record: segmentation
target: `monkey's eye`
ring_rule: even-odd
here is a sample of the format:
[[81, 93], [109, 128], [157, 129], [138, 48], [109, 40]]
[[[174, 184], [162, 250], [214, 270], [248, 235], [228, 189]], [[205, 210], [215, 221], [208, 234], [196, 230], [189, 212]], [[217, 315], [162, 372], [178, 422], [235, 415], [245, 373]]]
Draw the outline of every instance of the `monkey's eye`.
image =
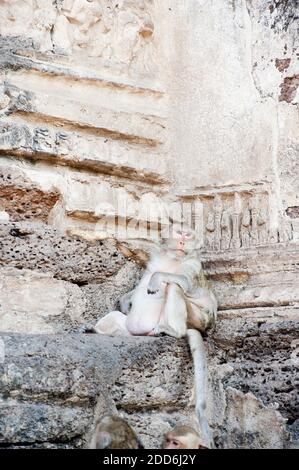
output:
[[182, 231], [177, 231], [178, 236], [179, 235], [182, 235]]
[[177, 447], [180, 445], [179, 441], [173, 439], [169, 439], [168, 441], [172, 446]]

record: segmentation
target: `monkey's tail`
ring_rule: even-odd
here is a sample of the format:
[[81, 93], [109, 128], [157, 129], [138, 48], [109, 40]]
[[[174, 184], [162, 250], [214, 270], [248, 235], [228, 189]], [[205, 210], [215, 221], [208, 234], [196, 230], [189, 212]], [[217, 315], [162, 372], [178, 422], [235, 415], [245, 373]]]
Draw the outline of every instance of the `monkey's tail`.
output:
[[188, 341], [192, 356], [194, 367], [195, 404], [197, 418], [202, 437], [209, 448], [214, 448], [213, 436], [206, 417], [206, 406], [207, 384], [207, 360], [205, 348], [202, 336], [198, 330], [192, 329], [188, 329], [187, 332]]

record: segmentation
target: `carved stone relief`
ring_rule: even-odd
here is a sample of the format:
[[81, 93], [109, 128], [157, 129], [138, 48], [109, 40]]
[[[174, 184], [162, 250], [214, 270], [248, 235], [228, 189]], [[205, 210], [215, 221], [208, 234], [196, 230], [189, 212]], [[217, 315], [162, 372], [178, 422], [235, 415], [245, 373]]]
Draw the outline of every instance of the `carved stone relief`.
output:
[[221, 231], [222, 235], [221, 240], [221, 249], [224, 250], [228, 249], [230, 245], [232, 231], [231, 233], [231, 223], [229, 211], [225, 209], [222, 214], [221, 221]]
[[214, 244], [215, 229], [214, 214], [211, 212], [208, 213], [208, 218], [206, 226], [206, 235], [205, 240], [206, 248], [209, 250], [213, 250]]
[[250, 223], [251, 219], [250, 216], [250, 212], [248, 208], [245, 208], [245, 209], [242, 216], [241, 223], [240, 233], [241, 241], [241, 246], [247, 248], [250, 246]]
[[75, 54], [82, 51], [90, 57], [101, 58], [103, 62], [102, 65], [113, 66], [121, 71], [125, 70], [147, 76], [154, 76], [156, 68], [155, 63], [155, 54], [153, 41], [154, 29], [154, 24], [152, 16], [153, 0], [139, 0], [138, 2], [130, 0], [99, 0], [95, 1], [81, 0], [64, 0], [57, 5], [59, 11], [53, 31], [53, 42], [55, 51], [67, 54], [71, 51]]
[[61, 55], [84, 58], [84, 65], [88, 66], [89, 62], [93, 66], [113, 67], [114, 71], [124, 72], [133, 76], [156, 77], [156, 68], [154, 32], [154, 0], [42, 0], [3, 0], [0, 4], [1, 30], [2, 36], [27, 36], [33, 40], [34, 46], [43, 52], [49, 52]]
[[293, 239], [293, 230], [291, 221], [281, 218], [278, 228], [274, 228], [270, 226], [269, 198], [267, 192], [254, 193], [247, 191], [241, 192], [231, 192], [203, 197], [201, 200], [204, 205], [204, 247], [207, 251], [234, 250], [241, 248], [248, 248], [254, 246], [261, 246], [273, 243], [287, 243]]

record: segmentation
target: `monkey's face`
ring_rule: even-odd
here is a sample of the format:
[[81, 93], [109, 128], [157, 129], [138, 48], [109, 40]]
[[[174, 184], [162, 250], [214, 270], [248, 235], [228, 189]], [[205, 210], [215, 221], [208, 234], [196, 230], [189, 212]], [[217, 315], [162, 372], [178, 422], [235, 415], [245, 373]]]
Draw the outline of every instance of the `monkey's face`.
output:
[[197, 432], [192, 428], [188, 426], [178, 426], [164, 436], [163, 449], [205, 449], [207, 448], [203, 443]]
[[168, 433], [165, 437], [163, 447], [165, 449], [176, 449], [185, 448], [179, 438], [179, 436], [175, 436], [171, 434], [173, 433]]
[[167, 247], [167, 250], [170, 250], [174, 255], [179, 257], [185, 255], [189, 252], [197, 248], [198, 242], [196, 235], [194, 230], [189, 227], [185, 225], [175, 224], [164, 230], [161, 234], [163, 245]]

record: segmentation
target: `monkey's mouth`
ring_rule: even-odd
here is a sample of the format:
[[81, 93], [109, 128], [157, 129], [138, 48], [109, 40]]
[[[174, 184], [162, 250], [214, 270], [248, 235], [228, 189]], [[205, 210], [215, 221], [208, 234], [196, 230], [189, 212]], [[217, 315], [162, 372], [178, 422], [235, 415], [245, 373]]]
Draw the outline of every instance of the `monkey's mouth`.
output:
[[181, 249], [177, 248], [173, 250], [175, 252], [182, 255], [186, 253], [186, 250], [185, 250], [181, 248], [179, 248]]

